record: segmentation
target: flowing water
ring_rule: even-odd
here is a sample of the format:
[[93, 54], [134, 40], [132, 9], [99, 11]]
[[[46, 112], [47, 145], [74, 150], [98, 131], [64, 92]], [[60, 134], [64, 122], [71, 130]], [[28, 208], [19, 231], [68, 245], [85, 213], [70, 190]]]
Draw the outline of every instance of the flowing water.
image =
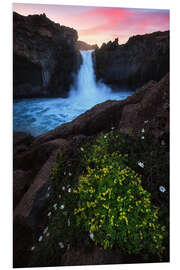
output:
[[129, 91], [121, 90], [114, 92], [107, 86], [101, 82], [96, 82], [92, 58], [92, 51], [81, 51], [83, 61], [78, 73], [74, 84], [71, 88], [68, 98], [39, 98], [18, 100], [14, 101], [13, 108], [13, 125], [14, 131], [22, 131], [30, 133], [35, 136], [37, 136], [66, 122], [72, 121], [76, 117], [92, 107], [97, 104], [110, 99], [113, 100], [122, 100], [133, 93]]

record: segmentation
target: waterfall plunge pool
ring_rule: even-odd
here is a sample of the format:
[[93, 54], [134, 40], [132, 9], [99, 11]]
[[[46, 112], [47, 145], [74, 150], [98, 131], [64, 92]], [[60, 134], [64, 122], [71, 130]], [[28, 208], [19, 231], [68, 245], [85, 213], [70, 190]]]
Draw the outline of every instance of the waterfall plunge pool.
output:
[[62, 124], [73, 120], [79, 115], [83, 113], [97, 104], [103, 102], [107, 100], [124, 100], [127, 96], [132, 95], [132, 92], [128, 91], [119, 90], [118, 92], [112, 92], [111, 88], [100, 82], [96, 83], [95, 75], [93, 67], [92, 55], [92, 51], [81, 51], [83, 61], [78, 73], [76, 80], [74, 84], [71, 88], [68, 98], [37, 98], [31, 99], [15, 100], [13, 104], [13, 131], [22, 131], [30, 133], [34, 136], [38, 136]]

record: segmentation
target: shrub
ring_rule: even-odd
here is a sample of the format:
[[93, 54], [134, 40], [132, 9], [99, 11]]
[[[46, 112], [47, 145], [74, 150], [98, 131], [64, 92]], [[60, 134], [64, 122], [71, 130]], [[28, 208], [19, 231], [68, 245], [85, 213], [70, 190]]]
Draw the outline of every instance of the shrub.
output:
[[101, 245], [106, 249], [111, 248], [116, 244], [123, 250], [131, 254], [137, 254], [145, 250], [151, 253], [160, 255], [163, 251], [164, 226], [162, 228], [158, 221], [158, 211], [159, 209], [151, 204], [150, 193], [143, 189], [141, 182], [141, 177], [133, 170], [124, 164], [128, 158], [128, 154], [123, 155], [118, 153], [106, 154], [100, 146], [96, 145], [93, 146], [94, 154], [88, 161], [89, 165], [87, 168], [87, 173], [79, 178], [79, 186], [73, 191], [79, 195], [79, 199], [78, 206], [74, 212], [77, 217], [77, 223], [82, 226], [84, 230], [88, 231], [93, 241]]
[[[68, 247], [75, 246], [88, 246], [96, 243], [101, 245], [106, 249], [110, 249], [118, 245], [124, 252], [124, 257], [127, 254], [142, 254], [148, 256], [153, 254], [161, 256], [165, 245], [166, 249], [163, 254], [163, 261], [168, 261], [168, 226], [169, 222], [168, 207], [168, 199], [165, 198], [168, 193], [168, 160], [163, 148], [156, 142], [146, 135], [144, 139], [131, 137], [127, 134], [117, 131], [112, 131], [107, 134], [102, 135], [92, 142], [92, 141], [85, 145], [81, 144], [73, 147], [66, 152], [61, 154], [54, 167], [51, 174], [51, 187], [47, 211], [48, 223], [43, 227], [48, 226], [48, 230], [45, 235], [42, 230], [43, 239], [39, 242], [37, 237], [34, 243], [35, 248], [32, 252], [31, 262], [29, 266], [50, 266], [61, 265], [61, 258]], [[167, 192], [162, 195], [158, 188], [160, 184], [165, 185]], [[152, 177], [150, 184], [146, 184], [149, 176], [150, 174]], [[140, 255], [139, 262], [148, 261]], [[150, 256], [151, 260], [159, 261], [156, 256]], [[48, 215], [51, 211], [51, 216]], [[71, 192], [68, 191], [70, 187]]]

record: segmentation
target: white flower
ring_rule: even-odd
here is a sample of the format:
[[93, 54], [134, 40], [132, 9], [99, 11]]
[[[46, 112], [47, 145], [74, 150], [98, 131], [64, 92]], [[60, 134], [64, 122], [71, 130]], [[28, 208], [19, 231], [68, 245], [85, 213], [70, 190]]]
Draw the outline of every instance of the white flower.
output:
[[165, 145], [165, 141], [163, 139], [161, 142], [162, 147], [163, 146]]
[[160, 186], [159, 188], [160, 192], [164, 192], [163, 193], [167, 190], [166, 189], [164, 186]]
[[111, 130], [114, 130], [115, 128], [116, 127], [111, 127]]
[[64, 187], [63, 185], [62, 190], [65, 191], [65, 186]]
[[73, 173], [69, 172], [69, 176], [73, 175], [71, 174]]
[[68, 217], [68, 228], [70, 225], [70, 219]]
[[50, 194], [48, 193], [47, 192], [46, 197], [49, 198]]
[[150, 121], [146, 120], [144, 122], [145, 124], [149, 122]]
[[64, 172], [64, 175], [66, 175], [66, 172]]
[[46, 227], [43, 232], [43, 234], [46, 234], [48, 230], [48, 227]]
[[143, 168], [144, 168], [144, 163], [142, 162], [138, 162], [138, 165]]
[[56, 202], [53, 206], [56, 211], [57, 209], [57, 204]]
[[108, 137], [106, 136], [105, 134], [104, 138]]
[[51, 187], [49, 185], [48, 190], [49, 192], [51, 188]]
[[60, 207], [60, 209], [64, 209], [64, 205], [62, 204]]
[[60, 193], [59, 198], [61, 198], [61, 194]]
[[61, 247], [59, 248], [64, 248], [64, 246], [63, 242], [59, 242], [58, 245]]
[[48, 215], [49, 218], [51, 216], [51, 212], [49, 212]]
[[44, 236], [40, 236], [38, 240], [40, 243], [42, 241], [43, 237]]
[[91, 240], [92, 239], [94, 238], [94, 234], [92, 232], [90, 235]]
[[35, 248], [35, 246], [32, 246], [31, 249], [32, 252]]
[[68, 188], [68, 192], [70, 193], [71, 192], [71, 188]]
[[144, 139], [144, 136], [141, 136], [141, 139]]
[[82, 147], [79, 149], [82, 151], [84, 151], [84, 148]]
[[48, 238], [50, 234], [48, 231], [46, 235]]
[[140, 131], [143, 133], [145, 132], [144, 128]]

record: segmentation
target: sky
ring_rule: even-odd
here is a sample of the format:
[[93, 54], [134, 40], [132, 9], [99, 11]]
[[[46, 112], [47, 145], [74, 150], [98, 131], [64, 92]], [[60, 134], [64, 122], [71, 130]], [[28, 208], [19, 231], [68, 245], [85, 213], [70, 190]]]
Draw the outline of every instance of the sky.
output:
[[61, 5], [32, 4], [31, 4], [13, 3], [13, 10], [25, 16], [35, 14], [40, 14], [45, 13], [48, 18], [57, 23], [73, 28], [77, 30], [79, 39], [90, 44], [98, 44], [99, 47], [104, 42], [112, 41], [118, 37], [119, 39], [119, 44], [124, 44], [128, 40], [130, 36], [141, 34], [150, 33], [157, 31], [162, 31], [169, 30], [169, 10], [151, 9], [124, 8], [96, 7]]

